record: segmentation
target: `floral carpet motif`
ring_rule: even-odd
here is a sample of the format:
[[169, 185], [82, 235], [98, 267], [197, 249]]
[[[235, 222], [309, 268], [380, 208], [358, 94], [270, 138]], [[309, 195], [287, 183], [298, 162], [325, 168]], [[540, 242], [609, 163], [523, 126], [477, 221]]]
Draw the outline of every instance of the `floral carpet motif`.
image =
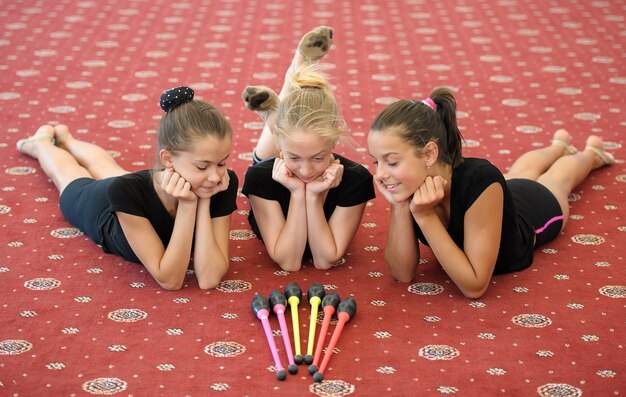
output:
[[[258, 396], [262, 395], [365, 396], [614, 396], [626, 392], [624, 300], [626, 295], [624, 194], [626, 181], [624, 142], [626, 126], [625, 1], [369, 1], [260, 2], [256, 1], [24, 1], [5, 2], [0, 13], [1, 82], [0, 99], [2, 175], [0, 181], [0, 395]], [[217, 289], [200, 291], [191, 269], [182, 291], [163, 291], [143, 268], [105, 253], [61, 217], [57, 191], [34, 160], [18, 153], [14, 145], [45, 123], [66, 123], [76, 136], [103, 146], [128, 170], [152, 168], [161, 91], [177, 85], [190, 85], [198, 96], [226, 112], [234, 128], [233, 154], [228, 164], [242, 179], [263, 123], [245, 107], [240, 95], [246, 85], [266, 85], [278, 90], [300, 37], [319, 24], [335, 28], [334, 46], [322, 62], [329, 73], [355, 145], [339, 145], [337, 152], [374, 169], [365, 144], [370, 122], [384, 106], [400, 98], [423, 100], [435, 86], [447, 85], [456, 91], [465, 156], [486, 157], [504, 171], [521, 152], [550, 143], [554, 129], [568, 128], [580, 150], [589, 134], [601, 135], [619, 163], [595, 172], [570, 195], [571, 212], [567, 227], [558, 239], [537, 250], [533, 267], [519, 273], [494, 277], [485, 296], [475, 301], [464, 298], [427, 249], [412, 283], [395, 283], [383, 261], [389, 207], [381, 196], [369, 201], [360, 228], [345, 257], [328, 271], [318, 271], [308, 264], [298, 273], [283, 272], [272, 262], [247, 223], [248, 201], [241, 194], [232, 220], [230, 270]], [[305, 292], [315, 282], [357, 302], [358, 312], [345, 326], [332, 352], [322, 383], [314, 382], [305, 365], [281, 383], [261, 323], [249, 308], [253, 297], [283, 288], [296, 281], [305, 293], [298, 309], [301, 350], [307, 350], [311, 310]], [[283, 366], [288, 364], [277, 317], [268, 318]], [[326, 345], [338, 324], [334, 318], [328, 329]]]

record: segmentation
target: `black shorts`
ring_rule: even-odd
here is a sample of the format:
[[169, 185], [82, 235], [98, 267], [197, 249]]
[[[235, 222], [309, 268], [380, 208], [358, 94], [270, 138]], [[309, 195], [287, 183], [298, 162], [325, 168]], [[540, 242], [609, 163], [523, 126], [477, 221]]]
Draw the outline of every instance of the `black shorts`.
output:
[[552, 193], [544, 186], [535, 181], [527, 179], [509, 179], [507, 184], [513, 197], [518, 214], [526, 220], [533, 227], [535, 235], [535, 242], [534, 246], [538, 247], [552, 240], [558, 236], [563, 226], [563, 213], [559, 203]]
[[110, 216], [110, 208], [106, 193], [107, 187], [111, 178], [102, 180], [97, 180], [90, 178], [80, 178], [73, 181], [65, 188], [60, 197], [59, 202], [61, 211], [66, 220], [81, 230], [95, 242], [100, 245], [102, 244], [102, 235], [101, 228], [105, 217]]

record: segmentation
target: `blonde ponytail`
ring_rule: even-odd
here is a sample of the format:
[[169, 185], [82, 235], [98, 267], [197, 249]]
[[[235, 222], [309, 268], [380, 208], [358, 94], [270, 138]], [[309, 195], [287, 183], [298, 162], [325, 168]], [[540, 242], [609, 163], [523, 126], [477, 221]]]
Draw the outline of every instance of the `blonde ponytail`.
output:
[[333, 147], [345, 132], [345, 122], [341, 116], [331, 87], [326, 77], [314, 63], [305, 67], [291, 74], [288, 84], [288, 93], [281, 101], [278, 107], [276, 115], [276, 127], [274, 131], [276, 137], [287, 136], [292, 130], [302, 130], [315, 132], [331, 142]]

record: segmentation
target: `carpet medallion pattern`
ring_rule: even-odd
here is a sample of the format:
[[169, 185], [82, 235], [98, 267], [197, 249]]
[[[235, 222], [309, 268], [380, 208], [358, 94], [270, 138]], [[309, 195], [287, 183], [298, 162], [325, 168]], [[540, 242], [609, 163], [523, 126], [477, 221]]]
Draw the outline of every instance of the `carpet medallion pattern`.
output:
[[[0, 196], [0, 395], [263, 396], [267, 395], [362, 396], [382, 395], [537, 396], [545, 397], [616, 396], [626, 393], [626, 332], [625, 203], [626, 75], [625, 62], [626, 8], [625, 1], [532, 1], [502, 0], [450, 1], [394, 0], [285, 2], [272, 1], [50, 1], [20, 0], [1, 4], [0, 117], [2, 121]], [[487, 158], [504, 171], [520, 153], [549, 143], [556, 128], [568, 128], [580, 150], [589, 134], [601, 135], [619, 162], [595, 172], [570, 195], [571, 215], [563, 235], [536, 252], [534, 266], [522, 272], [493, 278], [486, 295], [476, 301], [464, 298], [427, 249], [412, 283], [394, 282], [383, 261], [389, 208], [382, 196], [368, 202], [360, 228], [345, 257], [328, 271], [315, 270], [308, 262], [298, 273], [285, 272], [272, 262], [247, 222], [249, 203], [240, 193], [232, 219], [229, 272], [216, 289], [201, 291], [190, 268], [183, 290], [171, 292], [161, 289], [143, 267], [106, 254], [60, 215], [57, 191], [35, 161], [14, 149], [17, 140], [30, 136], [42, 124], [66, 123], [77, 137], [103, 146], [128, 170], [152, 168], [160, 109], [157, 102], [163, 89], [179, 85], [192, 86], [198, 97], [216, 105], [229, 117], [234, 129], [233, 153], [228, 164], [242, 180], [263, 124], [245, 108], [240, 95], [246, 85], [266, 85], [278, 90], [301, 35], [320, 24], [334, 27], [334, 46], [322, 62], [331, 79], [355, 145], [341, 144], [336, 152], [375, 169], [365, 144], [370, 123], [384, 106], [400, 98], [422, 100], [435, 86], [451, 86], [457, 94], [459, 124], [466, 139], [464, 155]], [[323, 382], [315, 382], [304, 365], [281, 383], [261, 324], [249, 307], [256, 293], [266, 296], [292, 282], [298, 282], [305, 294], [298, 308], [287, 309], [288, 329], [293, 333], [292, 310], [298, 314], [300, 338], [291, 341], [307, 351], [311, 309], [305, 291], [315, 282], [357, 302], [358, 308], [331, 350]], [[268, 322], [283, 365], [288, 365], [278, 320], [273, 314]], [[325, 341], [327, 345], [339, 321], [333, 317]], [[318, 333], [324, 318], [319, 312], [315, 323]]]

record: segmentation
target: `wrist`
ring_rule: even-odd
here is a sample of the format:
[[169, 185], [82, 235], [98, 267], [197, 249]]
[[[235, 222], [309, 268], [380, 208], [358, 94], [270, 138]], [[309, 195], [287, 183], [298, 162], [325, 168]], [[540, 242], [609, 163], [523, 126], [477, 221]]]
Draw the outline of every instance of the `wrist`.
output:
[[198, 205], [198, 200], [196, 199], [194, 200], [179, 200], [178, 203], [177, 207], [179, 211], [182, 210], [193, 210], [195, 211]]
[[322, 196], [321, 192], [318, 192], [310, 189], [306, 189], [305, 194], [307, 201], [315, 201], [321, 198]]
[[411, 214], [410, 207], [408, 201], [404, 201], [400, 202], [391, 202], [391, 207], [390, 207], [392, 215], [393, 214], [401, 214], [404, 216], [407, 214]]
[[416, 213], [412, 212], [413, 217], [418, 225], [423, 231], [428, 224], [432, 224], [434, 222], [439, 222], [440, 224], [440, 220], [436, 213], [432, 211], [428, 211], [430, 212], [422, 213]]
[[300, 200], [304, 200], [306, 196], [306, 193], [304, 189], [296, 189], [291, 191], [291, 198], [293, 199]]
[[197, 211], [204, 210], [204, 209], [209, 210], [211, 201], [210, 197], [208, 198], [199, 198], [197, 204]]

